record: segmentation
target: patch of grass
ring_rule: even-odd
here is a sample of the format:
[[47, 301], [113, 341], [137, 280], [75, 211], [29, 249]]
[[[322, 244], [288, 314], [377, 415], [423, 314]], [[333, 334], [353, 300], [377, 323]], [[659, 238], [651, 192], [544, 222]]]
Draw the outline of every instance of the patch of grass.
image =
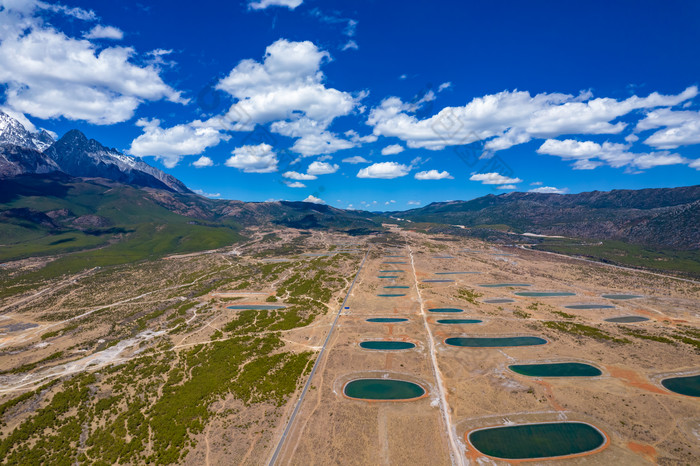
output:
[[623, 339], [617, 338], [598, 328], [578, 323], [570, 322], [546, 321], [542, 323], [544, 327], [554, 330], [578, 336], [583, 336], [595, 339], [601, 341], [609, 341], [622, 344], [630, 343], [629, 339]]
[[568, 313], [556, 310], [553, 310], [552, 313], [566, 319], [573, 319], [577, 317], [577, 316], [572, 314], [568, 314]]
[[513, 315], [519, 318], [526, 319], [530, 318], [532, 315], [520, 309], [518, 309], [513, 311]]
[[458, 290], [457, 291], [457, 296], [462, 299], [476, 306], [481, 305], [477, 299], [484, 295], [477, 292], [472, 289], [463, 288]]

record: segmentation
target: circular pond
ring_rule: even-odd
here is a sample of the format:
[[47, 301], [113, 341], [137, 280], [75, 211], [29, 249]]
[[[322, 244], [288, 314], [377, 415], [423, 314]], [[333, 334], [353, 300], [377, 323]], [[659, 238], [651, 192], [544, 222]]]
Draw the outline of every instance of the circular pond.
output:
[[347, 397], [355, 399], [377, 401], [386, 401], [409, 400], [420, 398], [426, 394], [425, 389], [416, 383], [395, 379], [381, 379], [374, 378], [370, 379], [358, 379], [348, 382], [344, 387], [343, 392]]
[[612, 305], [596, 304], [579, 304], [577, 305], [569, 305], [565, 306], [565, 308], [570, 309], [580, 310], [597, 309], [612, 309], [616, 307]]
[[603, 294], [602, 297], [607, 299], [616, 300], [626, 300], [639, 298], [643, 297], [639, 295], [625, 294]]
[[647, 321], [650, 319], [645, 317], [639, 316], [619, 316], [621, 317], [616, 317], [605, 319], [606, 322], [617, 323], [635, 323]]
[[512, 303], [516, 301], [515, 300], [508, 298], [498, 298], [494, 299], [490, 299], [482, 301], [485, 303], [496, 304]]
[[432, 308], [427, 310], [430, 312], [437, 313], [459, 313], [464, 311], [462, 309], [454, 308]]
[[510, 365], [509, 369], [519, 374], [531, 377], [594, 377], [602, 375], [602, 372], [597, 368], [591, 365], [587, 364], [572, 362], [567, 363], [550, 363], [532, 364]]
[[481, 284], [478, 286], [489, 288], [510, 287], [527, 287], [531, 286], [530, 284], [518, 283], [494, 283], [492, 284]]
[[272, 310], [283, 309], [287, 307], [284, 305], [270, 305], [264, 304], [266, 305], [260, 304], [261, 305], [253, 304], [242, 304], [240, 305], [236, 305], [228, 306], [227, 309], [238, 310]]
[[700, 375], [696, 375], [692, 376], [668, 378], [662, 381], [661, 383], [666, 389], [683, 395], [695, 397], [700, 397]]
[[554, 297], [573, 296], [576, 294], [572, 292], [516, 292], [515, 295], [523, 297]]
[[436, 322], [442, 324], [475, 324], [483, 322], [481, 321], [483, 320], [475, 319], [440, 319]]
[[543, 345], [547, 343], [547, 340], [539, 337], [527, 336], [521, 336], [519, 337], [451, 337], [446, 339], [445, 343], [451, 346], [484, 348], [493, 347], [506, 347]]
[[468, 441], [481, 453], [497, 458], [512, 460], [549, 458], [561, 457], [594, 451], [606, 444], [606, 437], [601, 431], [589, 424], [569, 421], [486, 428], [473, 431], [468, 434]]
[[414, 348], [416, 345], [413, 343], [401, 341], [383, 340], [375, 340], [371, 341], [364, 341], [360, 343], [360, 347], [365, 349], [378, 350], [402, 350]]
[[370, 318], [365, 320], [368, 322], [375, 323], [392, 323], [405, 322], [409, 320], [406, 318]]

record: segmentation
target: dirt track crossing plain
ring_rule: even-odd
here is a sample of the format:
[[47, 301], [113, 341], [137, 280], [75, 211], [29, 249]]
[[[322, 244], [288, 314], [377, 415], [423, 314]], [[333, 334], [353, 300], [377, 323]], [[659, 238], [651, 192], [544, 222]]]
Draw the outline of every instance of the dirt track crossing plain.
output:
[[[669, 390], [675, 384], [663, 381], [700, 374], [698, 341], [700, 285], [573, 261], [532, 251], [502, 252], [485, 243], [439, 241], [413, 232], [402, 232], [403, 246], [391, 248], [370, 247], [368, 258], [347, 301], [295, 421], [280, 450], [276, 465], [342, 464], [508, 464], [523, 460], [562, 464], [693, 464], [700, 456], [700, 399]], [[497, 429], [511, 427], [519, 436], [511, 448], [494, 448], [506, 432]], [[381, 292], [388, 286], [403, 287], [401, 295]], [[441, 388], [446, 402], [444, 416], [441, 410]], [[431, 366], [431, 345], [438, 367]], [[450, 281], [433, 279], [437, 276], [450, 275]], [[478, 343], [453, 346], [452, 342]], [[416, 273], [412, 272], [411, 251]]]

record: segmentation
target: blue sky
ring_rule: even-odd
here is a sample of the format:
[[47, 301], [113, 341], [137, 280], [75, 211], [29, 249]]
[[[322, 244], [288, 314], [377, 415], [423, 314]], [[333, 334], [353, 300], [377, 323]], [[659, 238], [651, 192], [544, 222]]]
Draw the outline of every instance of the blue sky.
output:
[[567, 192], [690, 185], [700, 183], [700, 96], [700, 3], [693, 1], [546, 2], [542, 1], [430, 2], [275, 0], [212, 2], [129, 2], [0, 0], [0, 108], [36, 128], [45, 128], [60, 135], [75, 127], [105, 144], [139, 157], [181, 179], [191, 188], [216, 197], [254, 201], [274, 199], [313, 200], [345, 208], [400, 210], [432, 202], [519, 191]]

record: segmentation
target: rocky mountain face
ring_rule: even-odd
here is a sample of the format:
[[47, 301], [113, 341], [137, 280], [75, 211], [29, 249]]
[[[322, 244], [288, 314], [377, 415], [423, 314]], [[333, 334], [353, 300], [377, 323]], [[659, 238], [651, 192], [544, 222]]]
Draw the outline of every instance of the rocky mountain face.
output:
[[7, 178], [25, 174], [42, 174], [58, 170], [75, 177], [94, 177], [107, 179], [137, 186], [163, 189], [180, 193], [190, 193], [189, 189], [177, 179], [147, 164], [139, 159], [121, 153], [115, 149], [108, 148], [93, 139], [89, 139], [78, 130], [71, 130], [56, 142], [46, 131], [35, 133], [28, 132], [20, 122], [0, 111], [0, 178]]
[[35, 133], [29, 132], [20, 122], [0, 110], [0, 145], [13, 145], [42, 152], [54, 143], [53, 137], [47, 132], [43, 130]]
[[77, 130], [71, 130], [47, 149], [44, 153], [57, 163], [66, 174], [78, 177], [99, 177], [134, 185], [169, 190], [182, 193], [190, 191], [181, 181], [153, 167], [134, 157], [124, 155], [115, 149], [106, 147], [93, 139], [89, 139], [81, 132]]
[[598, 191], [567, 195], [530, 193], [510, 193], [498, 196], [491, 195], [468, 201], [456, 201], [431, 204], [422, 208], [391, 214], [395, 216], [417, 222], [429, 222], [469, 227], [484, 226], [507, 226], [512, 232], [600, 239], [613, 239], [643, 244], [682, 249], [700, 249], [700, 186], [686, 187], [657, 189]]

